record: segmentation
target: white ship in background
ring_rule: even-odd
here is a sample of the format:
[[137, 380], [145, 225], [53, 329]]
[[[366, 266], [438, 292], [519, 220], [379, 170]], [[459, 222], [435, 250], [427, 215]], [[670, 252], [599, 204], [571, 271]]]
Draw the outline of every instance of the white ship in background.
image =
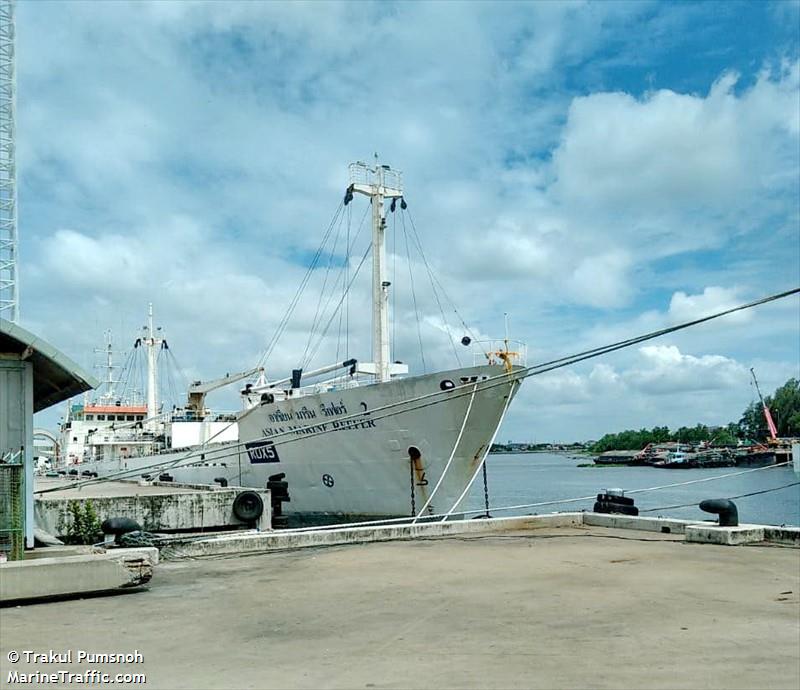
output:
[[[109, 463], [153, 456], [166, 448], [177, 449], [203, 444], [213, 437], [217, 443], [236, 441], [238, 437], [234, 414], [214, 414], [208, 410], [199, 415], [188, 405], [162, 412], [163, 404], [159, 397], [158, 373], [159, 369], [158, 354], [168, 349], [167, 342], [153, 326], [153, 308], [149, 305], [148, 324], [143, 327], [143, 335], [135, 340], [133, 349], [141, 348], [145, 351], [146, 365], [146, 400], [130, 381], [137, 364], [129, 359], [124, 367], [115, 364], [111, 332], [107, 331], [105, 347], [102, 351], [105, 361], [98, 368], [104, 369], [105, 377], [95, 399], [86, 394], [80, 403], [71, 403], [60, 429], [59, 450], [61, 462], [67, 465], [82, 465], [80, 471], [88, 471], [86, 463], [102, 463], [105, 468]], [[121, 368], [126, 375], [124, 381], [114, 374]], [[204, 387], [213, 390], [207, 383]]]
[[[186, 407], [161, 414], [158, 401], [157, 352], [167, 345], [154, 329], [151, 310], [149, 323], [137, 345], [146, 348], [148, 368], [146, 406], [102, 397], [99, 403], [73, 407], [63, 428], [64, 448], [68, 460], [76, 461], [81, 474], [144, 476], [155, 478], [165, 473], [177, 482], [212, 484], [224, 480], [233, 485], [263, 488], [271, 474], [284, 473], [291, 499], [283, 510], [304, 515], [393, 516], [442, 513], [457, 509], [488, 451], [521, 380], [516, 374], [524, 363], [524, 347], [520, 344], [512, 351], [508, 340], [485, 345], [474, 364], [437, 373], [409, 376], [407, 366], [392, 359], [389, 322], [390, 288], [386, 268], [386, 207], [406, 209], [400, 173], [376, 162], [373, 166], [358, 162], [350, 166], [350, 183], [337, 215], [359, 194], [370, 198], [372, 223], [372, 362], [351, 358], [306, 372], [300, 367], [283, 379], [267, 380], [261, 366], [213, 381], [191, 384]], [[219, 386], [256, 377], [242, 389], [243, 410], [230, 417], [213, 417], [205, 408], [205, 395]], [[344, 275], [342, 300], [352, 284]], [[464, 336], [462, 345], [479, 345]]]

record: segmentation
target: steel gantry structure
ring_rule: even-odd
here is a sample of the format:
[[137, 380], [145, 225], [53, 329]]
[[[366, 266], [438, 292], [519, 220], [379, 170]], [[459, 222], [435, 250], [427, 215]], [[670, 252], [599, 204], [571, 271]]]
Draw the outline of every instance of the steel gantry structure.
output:
[[18, 251], [17, 220], [17, 198], [15, 152], [15, 112], [16, 100], [15, 67], [15, 25], [13, 0], [0, 0], [0, 317], [16, 323], [19, 318]]

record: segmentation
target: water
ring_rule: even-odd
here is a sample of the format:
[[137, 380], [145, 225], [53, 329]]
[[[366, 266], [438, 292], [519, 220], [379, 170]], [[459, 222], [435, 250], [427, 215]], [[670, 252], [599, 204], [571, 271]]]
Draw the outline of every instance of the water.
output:
[[[589, 457], [578, 459], [565, 455], [545, 453], [490, 454], [487, 459], [490, 507], [499, 507], [587, 496], [593, 497], [584, 501], [510, 511], [490, 511], [496, 517], [524, 514], [566, 511], [592, 510], [595, 495], [606, 489], [621, 488], [626, 491], [739, 472], [749, 468], [661, 469], [647, 467], [578, 467], [579, 464], [591, 462]], [[709, 520], [716, 517], [700, 510], [697, 505], [701, 500], [711, 498], [729, 498], [743, 494], [780, 487], [800, 480], [791, 466], [765, 469], [723, 479], [632, 495], [640, 511], [692, 503], [692, 507], [676, 508], [652, 512], [641, 512], [645, 516], [665, 516], [683, 519]], [[735, 500], [742, 523], [800, 526], [800, 485]], [[484, 505], [483, 483], [480, 473], [469, 495], [469, 509], [481, 509]]]

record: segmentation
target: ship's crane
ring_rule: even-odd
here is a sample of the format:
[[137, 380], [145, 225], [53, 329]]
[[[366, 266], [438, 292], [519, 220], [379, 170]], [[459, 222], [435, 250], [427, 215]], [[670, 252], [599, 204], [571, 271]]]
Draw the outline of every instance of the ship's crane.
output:
[[769, 430], [770, 438], [773, 442], [777, 440], [777, 430], [768, 407], [765, 402], [760, 390], [758, 382], [753, 367], [750, 370], [757, 393], [762, 406], [765, 419]]
[[187, 410], [193, 413], [198, 419], [202, 419], [205, 414], [205, 397], [209, 392], [252, 376], [258, 374], [259, 376], [259, 383], [263, 384], [263, 376], [264, 368], [259, 366], [242, 372], [231, 374], [227, 374], [223, 377], [205, 382], [200, 381], [196, 381], [190, 385], [188, 389]]

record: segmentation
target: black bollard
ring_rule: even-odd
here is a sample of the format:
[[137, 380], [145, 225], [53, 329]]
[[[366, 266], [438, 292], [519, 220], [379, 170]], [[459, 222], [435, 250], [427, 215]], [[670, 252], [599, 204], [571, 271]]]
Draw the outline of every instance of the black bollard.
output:
[[719, 514], [719, 526], [738, 526], [738, 511], [736, 506], [730, 499], [707, 499], [700, 502], [699, 506], [701, 510], [711, 513]]

